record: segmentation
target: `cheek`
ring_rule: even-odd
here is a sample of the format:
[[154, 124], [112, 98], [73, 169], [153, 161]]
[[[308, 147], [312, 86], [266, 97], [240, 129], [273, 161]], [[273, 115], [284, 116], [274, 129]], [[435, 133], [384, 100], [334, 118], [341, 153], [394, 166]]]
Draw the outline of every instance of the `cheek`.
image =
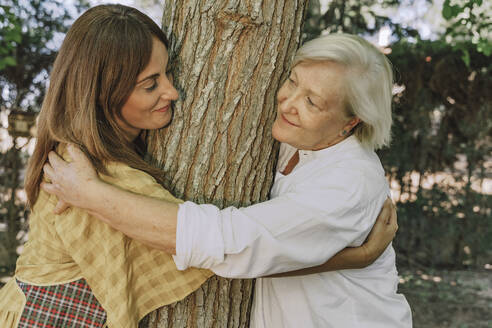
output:
[[134, 116], [135, 116], [135, 112], [137, 111], [137, 108], [131, 99], [129, 99], [122, 108], [121, 111], [121, 115], [125, 121], [131, 121]]
[[326, 129], [326, 133], [330, 135], [338, 135], [342, 130], [344, 126], [344, 122], [342, 118], [337, 116], [338, 117], [333, 117], [325, 123]]
[[299, 120], [302, 126], [304, 126], [310, 129], [311, 130], [315, 130], [320, 126], [324, 124], [326, 124], [326, 120], [324, 116], [319, 113], [320, 112], [316, 113], [315, 112], [305, 107], [302, 107], [302, 108], [298, 110], [298, 114]]
[[314, 135], [323, 138], [333, 133], [337, 124], [329, 115], [312, 115], [305, 118], [305, 125], [309, 127], [309, 131]]
[[277, 102], [279, 105], [286, 96], [286, 93], [287, 87], [285, 82], [280, 88], [277, 93]]
[[145, 96], [147, 97], [140, 96], [136, 96], [132, 95], [128, 100], [123, 107], [121, 112], [123, 117], [127, 120], [132, 119], [136, 119], [140, 116], [148, 112], [150, 112], [156, 102], [153, 98], [156, 97]]

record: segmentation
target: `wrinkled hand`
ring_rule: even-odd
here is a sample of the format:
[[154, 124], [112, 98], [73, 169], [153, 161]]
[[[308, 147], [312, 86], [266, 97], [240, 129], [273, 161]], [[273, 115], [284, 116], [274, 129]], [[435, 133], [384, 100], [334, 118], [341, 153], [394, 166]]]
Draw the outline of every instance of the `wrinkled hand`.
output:
[[70, 206], [74, 206], [84, 208], [88, 207], [90, 192], [89, 185], [99, 182], [99, 178], [96, 171], [90, 161], [78, 147], [72, 145], [68, 145], [67, 149], [73, 161], [69, 163], [65, 161], [52, 150], [48, 155], [48, 161], [43, 168], [44, 173], [50, 181], [41, 183], [41, 188], [49, 193], [57, 196], [59, 201], [54, 210], [55, 214], [60, 214]]
[[365, 249], [370, 264], [379, 257], [393, 240], [398, 229], [396, 207], [390, 198], [387, 198], [379, 215], [374, 225], [363, 246]]

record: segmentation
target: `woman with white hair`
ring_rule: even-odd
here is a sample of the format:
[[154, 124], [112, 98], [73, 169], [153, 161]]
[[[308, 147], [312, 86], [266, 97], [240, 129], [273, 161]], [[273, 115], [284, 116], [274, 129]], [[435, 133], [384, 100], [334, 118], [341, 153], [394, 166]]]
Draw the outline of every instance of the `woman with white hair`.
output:
[[[49, 153], [50, 164], [45, 165], [45, 173], [53, 182], [42, 187], [71, 205], [84, 208], [115, 228], [136, 239], [173, 254], [179, 270], [194, 267], [206, 268], [223, 277], [242, 278], [262, 277], [322, 264], [344, 248], [361, 245], [369, 233], [389, 192], [382, 165], [374, 151], [390, 142], [392, 71], [390, 63], [378, 49], [360, 37], [344, 34], [333, 34], [309, 41], [298, 50], [290, 76], [278, 92], [277, 117], [272, 129], [273, 137], [281, 142], [278, 170], [269, 201], [243, 208], [230, 207], [222, 210], [210, 204], [200, 205], [189, 201], [179, 205], [126, 192], [101, 181], [87, 159], [75, 149], [73, 163], [65, 163], [54, 153]], [[255, 298], [252, 312], [251, 327], [411, 327], [411, 311], [404, 297], [396, 292], [398, 282], [394, 249], [390, 245], [377, 260], [366, 268], [314, 273], [302, 276], [258, 279], [255, 286]]]

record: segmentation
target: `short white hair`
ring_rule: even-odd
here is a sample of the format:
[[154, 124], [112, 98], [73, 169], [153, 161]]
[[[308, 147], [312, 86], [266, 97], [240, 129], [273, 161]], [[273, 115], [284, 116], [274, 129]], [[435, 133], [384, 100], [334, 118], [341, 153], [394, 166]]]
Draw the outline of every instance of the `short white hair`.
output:
[[307, 42], [298, 50], [294, 59], [294, 66], [301, 62], [318, 61], [329, 61], [338, 63], [346, 67], [345, 86], [345, 99], [347, 115], [357, 117], [362, 121], [354, 129], [354, 134], [365, 147], [376, 149], [389, 145], [391, 138], [392, 115], [391, 111], [393, 80], [392, 65], [383, 53], [373, 45], [361, 37], [348, 34], [337, 33], [322, 36]]

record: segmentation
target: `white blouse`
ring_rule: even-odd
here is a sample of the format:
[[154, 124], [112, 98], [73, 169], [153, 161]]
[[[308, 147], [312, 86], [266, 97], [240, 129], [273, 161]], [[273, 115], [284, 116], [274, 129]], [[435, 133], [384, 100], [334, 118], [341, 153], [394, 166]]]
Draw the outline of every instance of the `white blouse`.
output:
[[[179, 206], [176, 242], [175, 264], [181, 270], [191, 267], [208, 268], [220, 276], [234, 278], [253, 278], [322, 264], [345, 247], [361, 245], [369, 233], [389, 192], [382, 166], [376, 154], [363, 148], [356, 138], [352, 136], [337, 144], [319, 151], [299, 151], [300, 161], [288, 176], [277, 173], [271, 192], [271, 200], [244, 208], [230, 207], [222, 210], [212, 205], [199, 205], [188, 201]], [[344, 270], [286, 278], [257, 278], [250, 327], [257, 328], [298, 327], [383, 328], [412, 327], [410, 307], [403, 295], [396, 293], [398, 278], [393, 247], [389, 246], [373, 264], [363, 269]], [[284, 168], [296, 150], [287, 144], [281, 144], [278, 172]]]

